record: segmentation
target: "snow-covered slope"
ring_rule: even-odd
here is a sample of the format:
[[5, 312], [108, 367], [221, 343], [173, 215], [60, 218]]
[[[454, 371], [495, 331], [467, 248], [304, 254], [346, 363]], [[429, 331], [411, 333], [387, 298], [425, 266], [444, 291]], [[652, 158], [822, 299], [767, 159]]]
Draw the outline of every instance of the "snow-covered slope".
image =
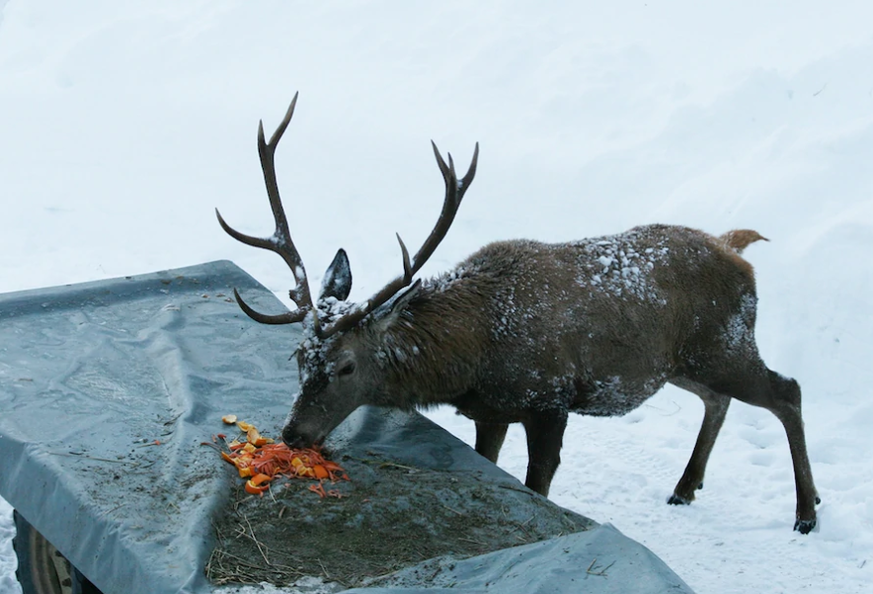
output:
[[[281, 295], [293, 280], [278, 257], [234, 243], [215, 224], [214, 206], [243, 231], [268, 234], [271, 224], [254, 142], [258, 119], [273, 128], [296, 90], [301, 92], [297, 113], [276, 157], [295, 240], [316, 283], [340, 245], [349, 251], [356, 284], [351, 298], [364, 299], [401, 270], [395, 230], [412, 246], [424, 238], [441, 207], [442, 183], [430, 151], [429, 138], [466, 164], [476, 140], [481, 143], [480, 170], [449, 235], [424, 270], [425, 276], [447, 268], [490, 240], [515, 237], [560, 241], [613, 232], [647, 222], [681, 223], [718, 233], [737, 227], [755, 228], [772, 241], [746, 250], [759, 281], [759, 345], [769, 366], [801, 382], [812, 467], [822, 499], [819, 530], [804, 538], [793, 532], [794, 488], [786, 437], [771, 413], [734, 403], [709, 464], [706, 487], [690, 508], [664, 504], [691, 452], [703, 409], [696, 397], [670, 388], [622, 419], [572, 418], [552, 495], [556, 502], [616, 527], [653, 549], [700, 594], [737, 592], [866, 592], [873, 552], [872, 382], [873, 322], [873, 6], [866, 2], [771, 1], [721, 3], [634, 1], [598, 3], [478, 1], [339, 3], [210, 1], [0, 0], [0, 292], [138, 273], [229, 257]], [[7, 512], [0, 522], [0, 591], [15, 591]], [[523, 434], [512, 431], [500, 464], [522, 477], [526, 464]], [[429, 414], [455, 433], [471, 440], [473, 424], [443, 409]]]

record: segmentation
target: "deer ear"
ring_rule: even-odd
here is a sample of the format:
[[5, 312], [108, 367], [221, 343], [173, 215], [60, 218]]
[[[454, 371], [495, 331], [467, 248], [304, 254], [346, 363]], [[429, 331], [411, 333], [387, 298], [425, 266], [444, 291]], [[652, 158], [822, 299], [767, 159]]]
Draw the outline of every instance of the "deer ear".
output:
[[398, 315], [417, 295], [421, 286], [421, 279], [417, 279], [408, 289], [397, 297], [391, 305], [390, 314], [391, 317]]
[[345, 251], [341, 247], [332, 262], [326, 271], [322, 284], [319, 300], [331, 297], [335, 298], [340, 301], [345, 301], [350, 293], [352, 282], [352, 277], [349, 262]]
[[402, 293], [396, 295], [387, 307], [387, 311], [383, 311], [378, 314], [378, 326], [382, 331], [386, 331], [395, 324], [400, 317], [403, 311], [408, 305], [420, 292], [422, 280], [418, 279]]

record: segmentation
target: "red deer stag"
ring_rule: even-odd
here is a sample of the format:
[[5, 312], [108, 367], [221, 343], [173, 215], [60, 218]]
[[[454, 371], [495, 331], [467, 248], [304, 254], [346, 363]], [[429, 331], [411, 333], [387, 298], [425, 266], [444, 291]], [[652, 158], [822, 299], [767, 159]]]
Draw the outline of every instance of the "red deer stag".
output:
[[743, 229], [717, 238], [691, 228], [661, 225], [639, 226], [621, 234], [555, 245], [522, 240], [496, 242], [482, 248], [449, 272], [429, 280], [412, 280], [447, 232], [477, 170], [478, 144], [466, 175], [458, 180], [451, 156], [446, 164], [434, 144], [434, 153], [446, 187], [443, 209], [432, 231], [412, 259], [399, 234], [403, 273], [364, 303], [347, 303], [352, 281], [347, 255], [341, 248], [326, 272], [318, 299], [313, 302], [303, 263], [291, 239], [276, 180], [274, 151], [294, 112], [297, 96], [268, 144], [259, 125], [259, 153], [276, 228], [271, 238], [255, 238], [231, 229], [217, 212], [221, 227], [238, 241], [278, 253], [289, 266], [297, 284], [289, 293], [297, 309], [274, 316], [256, 312], [235, 293], [241, 309], [256, 321], [269, 324], [303, 323], [305, 337], [297, 351], [300, 390], [282, 436], [289, 446], [318, 444], [357, 407], [367, 404], [403, 409], [449, 403], [476, 423], [476, 452], [496, 462], [509, 423], [521, 422], [526, 430], [529, 460], [525, 485], [545, 496], [557, 467], [569, 412], [602, 416], [622, 415], [638, 407], [668, 382], [697, 394], [706, 406], [702, 426], [689, 462], [668, 503], [689, 504], [702, 484], [707, 461], [732, 398], [771, 410], [785, 427], [794, 466], [797, 500], [795, 529], [806, 534], [815, 527], [817, 497], [806, 449], [799, 383], [766, 368], [755, 344], [756, 291], [752, 267], [739, 253], [760, 235]]

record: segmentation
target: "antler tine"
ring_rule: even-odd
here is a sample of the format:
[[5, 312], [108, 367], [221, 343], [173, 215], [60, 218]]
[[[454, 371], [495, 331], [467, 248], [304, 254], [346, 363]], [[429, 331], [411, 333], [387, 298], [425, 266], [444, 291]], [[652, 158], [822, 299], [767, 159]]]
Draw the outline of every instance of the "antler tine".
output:
[[298, 309], [293, 312], [288, 312], [281, 314], [263, 314], [250, 307], [241, 297], [237, 289], [234, 287], [234, 296], [240, 308], [245, 313], [254, 320], [264, 324], [285, 324], [298, 322], [302, 320], [308, 312], [304, 309]]
[[396, 234], [397, 239], [401, 248], [404, 273], [404, 279], [411, 279], [414, 273], [410, 259], [408, 251], [398, 232]]
[[262, 314], [254, 310], [243, 301], [235, 290], [236, 298], [242, 310], [248, 315], [260, 323], [275, 324], [294, 323], [302, 320], [308, 311], [314, 308], [308, 284], [304, 265], [291, 237], [285, 212], [280, 197], [275, 169], [274, 157], [276, 148], [292, 118], [299, 94], [296, 93], [283, 119], [267, 143], [264, 136], [263, 121], [259, 122], [258, 135], [258, 150], [268, 196], [275, 223], [274, 233], [269, 238], [259, 238], [244, 234], [230, 227], [216, 208], [216, 213], [220, 226], [232, 237], [245, 244], [275, 252], [282, 257], [291, 270], [297, 285], [288, 294], [298, 307], [296, 311], [275, 315]]
[[433, 140], [432, 145], [437, 162], [443, 176], [446, 187], [446, 194], [440, 215], [434, 228], [413, 259], [412, 268], [413, 275], [422, 267], [445, 236], [454, 219], [463, 197], [474, 177], [477, 167], [479, 147], [476, 142], [473, 156], [467, 173], [459, 183], [455, 172], [453, 160], [450, 153], [448, 155], [449, 165], [447, 166]]
[[464, 177], [459, 182], [455, 172], [452, 157], [448, 154], [449, 164], [444, 161], [437, 147], [432, 141], [435, 156], [446, 185], [446, 194], [440, 215], [432, 231], [411, 261], [406, 247], [398, 233], [397, 238], [401, 248], [404, 273], [386, 285], [363, 306], [356, 309], [345, 315], [329, 326], [315, 328], [319, 336], [325, 338], [355, 325], [368, 314], [393, 297], [398, 291], [411, 284], [414, 274], [419, 271], [435, 250], [447, 233], [453, 221], [464, 195], [474, 178], [477, 166], [479, 147], [476, 143], [470, 167]]

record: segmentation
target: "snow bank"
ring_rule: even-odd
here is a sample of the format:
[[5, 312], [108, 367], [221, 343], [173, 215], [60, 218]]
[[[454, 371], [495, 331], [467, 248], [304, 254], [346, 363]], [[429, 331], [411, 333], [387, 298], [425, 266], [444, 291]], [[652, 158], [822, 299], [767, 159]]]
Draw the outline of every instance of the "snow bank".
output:
[[[292, 277], [276, 257], [238, 244], [224, 235], [213, 218], [215, 206], [241, 231], [267, 235], [272, 228], [255, 148], [256, 123], [275, 126], [296, 89], [302, 92], [294, 121], [277, 153], [278, 176], [296, 241], [315, 287], [338, 246], [348, 249], [356, 282], [352, 299], [364, 299], [402, 270], [394, 231], [410, 245], [420, 244], [439, 212], [443, 187], [427, 141], [431, 138], [463, 162], [481, 142], [480, 170], [448, 236], [422, 273], [426, 276], [444, 270], [491, 239], [519, 237], [558, 242], [617, 232], [648, 222], [682, 223], [718, 234], [736, 227], [754, 228], [772, 240], [746, 250], [759, 281], [758, 343], [769, 366], [801, 382], [812, 466], [823, 501], [818, 532], [803, 538], [791, 532], [795, 490], [786, 440], [777, 420], [765, 411], [734, 403], [712, 456], [705, 488], [692, 506], [678, 509], [664, 504], [690, 453], [703, 410], [695, 397], [669, 388], [623, 419], [572, 419], [552, 493], [554, 501], [616, 527], [650, 547], [700, 594], [734, 592], [863, 591], [873, 556], [873, 498], [871, 377], [873, 197], [873, 7], [868, 3], [741, 1], [715, 6], [683, 0], [667, 3], [620, 1], [601, 5], [448, 1], [428, 4], [239, 2], [0, 0], [0, 270], [0, 292], [77, 282], [230, 258], [284, 298]], [[512, 431], [500, 463], [519, 476], [527, 465], [523, 436]], [[469, 441], [473, 426], [445, 410], [431, 415]], [[0, 587], [11, 579], [9, 553], [0, 553]]]

